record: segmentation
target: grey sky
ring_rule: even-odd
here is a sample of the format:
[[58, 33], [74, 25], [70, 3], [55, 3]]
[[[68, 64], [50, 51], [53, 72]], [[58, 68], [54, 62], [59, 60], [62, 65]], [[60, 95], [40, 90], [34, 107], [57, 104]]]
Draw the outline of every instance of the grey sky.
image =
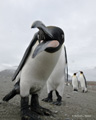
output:
[[33, 36], [33, 34], [38, 30], [36, 29], [32, 29], [30, 28], [32, 23], [36, 20], [41, 20], [46, 25], [53, 25], [61, 27], [64, 30], [65, 34], [65, 43], [67, 50], [68, 54], [69, 68], [71, 70], [78, 70], [87, 68], [91, 68], [96, 66], [96, 0], [0, 0], [0, 64], [1, 68], [0, 69], [18, 65], [26, 48], [30, 42]]

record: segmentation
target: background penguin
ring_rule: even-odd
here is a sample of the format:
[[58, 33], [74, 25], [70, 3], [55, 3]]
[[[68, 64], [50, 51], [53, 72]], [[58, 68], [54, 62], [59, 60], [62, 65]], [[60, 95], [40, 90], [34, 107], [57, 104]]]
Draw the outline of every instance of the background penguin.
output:
[[86, 79], [83, 72], [81, 70], [80, 72], [80, 76], [79, 74], [78, 79], [80, 82], [82, 90], [82, 92], [87, 92], [88, 91], [87, 88], [87, 84]]
[[72, 77], [72, 83], [73, 89], [74, 91], [78, 91], [78, 85], [79, 85], [78, 83], [78, 79], [75, 72]]
[[[54, 70], [50, 76], [50, 77], [47, 82], [47, 87], [48, 97], [43, 99], [42, 100], [42, 101], [47, 102], [52, 102], [54, 103], [53, 104], [57, 105], [61, 105], [61, 101], [63, 96], [65, 81], [65, 77], [67, 74], [68, 76], [68, 73], [65, 75], [65, 71], [67, 64], [66, 66], [67, 62], [67, 55], [65, 45], [63, 50], [62, 48], [62, 51], [58, 61], [57, 65], [56, 65]], [[52, 96], [52, 92], [55, 91], [57, 96], [57, 100], [55, 101], [53, 102], [53, 101]]]
[[[44, 114], [49, 115], [52, 113], [47, 109], [43, 108], [39, 105], [38, 96], [41, 90], [45, 83], [49, 78], [57, 63], [62, 52], [64, 40], [64, 33], [62, 29], [58, 27], [52, 26], [50, 26], [46, 27], [42, 22], [38, 21], [37, 21], [32, 24], [32, 28], [36, 28], [36, 26], [39, 30], [34, 36], [31, 42], [26, 50], [24, 55], [14, 75], [12, 79], [12, 81], [15, 81], [15, 84], [13, 90], [3, 98], [4, 101], [8, 101], [9, 100], [17, 94], [20, 94], [21, 98], [21, 111], [22, 119], [25, 120], [29, 120], [27, 119], [34, 120], [40, 120], [38, 117], [37, 113], [40, 114]], [[29, 106], [29, 96], [31, 93], [31, 103]]]

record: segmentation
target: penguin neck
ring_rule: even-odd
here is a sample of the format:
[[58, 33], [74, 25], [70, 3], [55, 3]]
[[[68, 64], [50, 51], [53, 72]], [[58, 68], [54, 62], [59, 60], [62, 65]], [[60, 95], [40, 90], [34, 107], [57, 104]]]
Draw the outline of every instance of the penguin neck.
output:
[[83, 74], [80, 73], [80, 77], [83, 77]]
[[[42, 69], [41, 70], [40, 75], [41, 73], [44, 79], [48, 79], [48, 78], [52, 72], [55, 67], [57, 63], [61, 53], [62, 48], [62, 46], [59, 50], [53, 53], [49, 53], [45, 51], [42, 52], [36, 56], [33, 60], [34, 61], [35, 61], [38, 67]], [[32, 54], [32, 52], [30, 56], [31, 58]]]

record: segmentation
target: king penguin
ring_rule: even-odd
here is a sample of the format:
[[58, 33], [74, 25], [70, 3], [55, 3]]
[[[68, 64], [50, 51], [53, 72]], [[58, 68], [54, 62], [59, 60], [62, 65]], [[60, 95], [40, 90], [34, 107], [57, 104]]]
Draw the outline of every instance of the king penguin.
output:
[[[58, 60], [60, 64], [61, 54], [64, 49], [63, 43], [64, 45], [64, 33], [62, 29], [58, 27], [54, 26], [46, 26], [40, 21], [36, 21], [32, 24], [31, 28], [38, 28], [39, 30], [39, 31], [35, 33], [31, 42], [26, 50], [22, 59], [18, 67], [13, 76], [12, 81], [15, 81], [14, 87], [11, 92], [6, 95], [3, 99], [4, 101], [8, 101], [12, 98], [17, 94], [20, 94], [21, 100], [21, 114], [22, 120], [40, 120], [40, 117], [39, 119], [38, 114], [47, 115], [51, 115], [52, 113], [51, 111], [47, 109], [40, 106], [38, 98], [41, 90], [44, 85], [49, 78], [53, 70], [55, 75], [55, 68], [58, 63]], [[31, 95], [30, 105], [29, 103], [29, 95]], [[58, 75], [58, 76], [62, 77], [59, 75]], [[63, 80], [63, 75], [62, 78]], [[61, 66], [63, 66], [62, 64]]]
[[87, 88], [87, 82], [84, 74], [81, 70], [78, 78], [78, 79], [80, 82], [80, 83], [82, 90], [83, 93], [88, 91]]
[[[47, 102], [51, 102], [56, 105], [60, 106], [61, 104], [63, 95], [65, 82], [65, 78], [69, 79], [67, 78], [68, 72], [67, 70], [67, 75], [66, 73], [65, 75], [66, 68], [68, 70], [69, 69], [65, 66], [69, 66], [65, 64], [67, 64], [67, 56], [66, 49], [65, 45], [63, 50], [62, 48], [61, 54], [59, 58], [58, 62], [55, 67], [55, 68], [47, 81], [47, 90], [48, 94], [47, 98], [42, 99], [42, 101]], [[53, 91], [55, 91], [57, 98], [57, 100], [53, 102], [53, 96], [52, 95]]]
[[73, 91], [78, 91], [78, 87], [79, 83], [78, 85], [78, 79], [76, 75], [76, 73], [74, 73], [72, 77], [72, 81]]

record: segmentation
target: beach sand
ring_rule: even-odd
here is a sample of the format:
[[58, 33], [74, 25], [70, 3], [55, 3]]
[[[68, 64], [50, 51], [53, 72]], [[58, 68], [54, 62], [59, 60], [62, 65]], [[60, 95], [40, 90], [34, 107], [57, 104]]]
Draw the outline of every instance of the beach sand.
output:
[[[54, 116], [40, 116], [42, 120], [96, 120], [96, 82], [88, 82], [88, 92], [86, 93], [82, 93], [80, 87], [78, 92], [73, 92], [72, 90], [72, 86], [65, 86], [63, 99], [62, 100], [62, 104], [61, 106], [57, 106], [50, 103], [46, 103], [42, 101], [41, 100], [43, 98], [47, 97], [47, 93], [46, 84], [43, 90], [41, 92], [39, 101], [40, 101], [40, 105], [51, 110], [53, 112]], [[11, 78], [13, 73], [12, 72], [4, 71], [2, 72], [0, 72], [0, 120], [21, 120], [20, 115], [20, 96], [18, 95], [16, 96], [8, 102], [3, 102], [2, 99], [13, 87], [14, 84], [12, 83]], [[56, 96], [54, 92], [54, 101], [56, 98]]]

